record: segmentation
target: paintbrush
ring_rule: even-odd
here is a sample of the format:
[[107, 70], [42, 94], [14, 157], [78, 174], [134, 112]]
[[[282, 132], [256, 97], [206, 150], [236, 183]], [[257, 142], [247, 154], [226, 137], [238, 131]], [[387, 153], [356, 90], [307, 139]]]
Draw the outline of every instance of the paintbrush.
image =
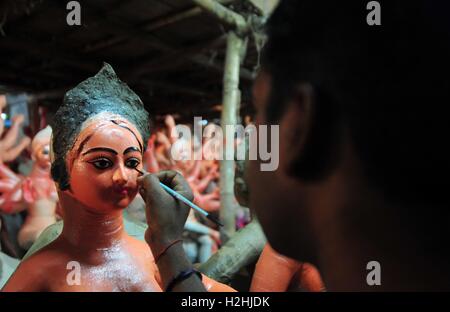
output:
[[[183, 202], [206, 217], [206, 218], [210, 220], [219, 226], [223, 226], [223, 224], [208, 212], [196, 205], [180, 194], [161, 182], [159, 182], [160, 186], [170, 194], [177, 199]], [[144, 172], [136, 168], [133, 168], [137, 171], [142, 175], [143, 175], [147, 172]]]

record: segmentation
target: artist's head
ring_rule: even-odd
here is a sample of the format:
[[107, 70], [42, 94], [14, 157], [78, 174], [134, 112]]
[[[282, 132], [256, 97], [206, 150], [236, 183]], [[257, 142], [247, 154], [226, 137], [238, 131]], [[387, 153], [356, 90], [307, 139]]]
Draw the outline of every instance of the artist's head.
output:
[[[448, 222], [448, 198], [449, 157], [447, 145], [450, 125], [445, 109], [450, 102], [449, 61], [450, 31], [448, 2], [442, 1], [418, 1], [412, 4], [396, 1], [383, 1], [381, 7], [381, 26], [368, 26], [366, 19], [369, 12], [366, 8], [367, 1], [282, 0], [268, 24], [268, 41], [264, 52], [262, 70], [254, 85], [254, 102], [257, 112], [257, 124], [280, 124], [280, 166], [276, 172], [261, 172], [258, 161], [251, 162], [249, 175], [250, 201], [257, 213], [272, 246], [280, 252], [304, 260], [317, 255], [318, 239], [324, 240], [328, 230], [340, 222], [353, 231], [367, 225], [367, 231], [372, 231], [371, 220], [382, 221], [382, 211], [359, 205], [361, 197], [374, 195], [379, 201], [398, 208], [388, 211], [389, 219], [394, 215], [407, 226], [419, 221], [421, 225], [413, 235], [434, 235], [443, 228], [441, 222]], [[383, 231], [392, 231], [382, 222], [376, 227]]]
[[97, 75], [87, 79], [71, 90], [66, 93], [63, 104], [56, 113], [52, 125], [53, 130], [52, 151], [52, 177], [57, 183], [59, 190], [72, 196], [89, 208], [99, 212], [107, 212], [113, 209], [126, 208], [135, 197], [138, 189], [136, 182], [138, 174], [135, 168], [142, 170], [142, 157], [149, 134], [149, 125], [148, 114], [138, 96], [124, 83], [118, 79], [111, 66], [106, 63]]
[[42, 168], [48, 169], [50, 165], [50, 154], [49, 156], [50, 147], [49, 149], [52, 131], [51, 126], [47, 126], [47, 127], [39, 131], [34, 137], [31, 144], [31, 155], [34, 162], [38, 164]]

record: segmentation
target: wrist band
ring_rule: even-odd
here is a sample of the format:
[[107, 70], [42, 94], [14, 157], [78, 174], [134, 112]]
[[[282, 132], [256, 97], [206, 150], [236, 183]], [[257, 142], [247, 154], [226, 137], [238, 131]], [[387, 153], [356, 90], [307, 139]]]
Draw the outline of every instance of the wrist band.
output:
[[171, 243], [163, 249], [163, 251], [158, 254], [154, 259], [155, 259], [155, 263], [157, 263], [160, 258], [165, 254], [163, 253], [166, 253], [169, 248], [179, 242], [182, 242], [182, 239], [177, 239], [179, 240], [176, 240]]
[[176, 285], [177, 284], [189, 278], [192, 274], [196, 274], [199, 278], [201, 282], [202, 278], [202, 274], [198, 271], [192, 268], [184, 271], [182, 271], [175, 276], [168, 285], [165, 291], [168, 292], [172, 291], [172, 290]]

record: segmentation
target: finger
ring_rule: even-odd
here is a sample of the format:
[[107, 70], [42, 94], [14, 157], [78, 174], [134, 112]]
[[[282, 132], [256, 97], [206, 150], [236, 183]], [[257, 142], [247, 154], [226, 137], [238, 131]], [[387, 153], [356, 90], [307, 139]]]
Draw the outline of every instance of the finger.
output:
[[137, 182], [139, 186], [143, 187], [144, 178], [147, 174], [146, 172], [145, 174], [137, 177]]
[[162, 201], [167, 200], [168, 194], [162, 188], [159, 184], [159, 178], [154, 174], [147, 174], [137, 179], [141, 186], [140, 191], [141, 195], [146, 202], [150, 200], [150, 203], [157, 201]]
[[159, 173], [158, 172], [158, 177], [162, 183], [168, 186], [186, 198], [191, 201], [194, 199], [193, 193], [186, 179], [179, 173], [175, 171], [163, 171]]
[[173, 170], [164, 170], [157, 173], [156, 174], [159, 180], [164, 184], [170, 187], [172, 187], [172, 182], [175, 177], [178, 173], [177, 171]]
[[143, 198], [145, 193], [144, 183], [144, 179], [147, 174], [145, 174], [137, 177], [137, 183], [139, 188], [139, 192]]

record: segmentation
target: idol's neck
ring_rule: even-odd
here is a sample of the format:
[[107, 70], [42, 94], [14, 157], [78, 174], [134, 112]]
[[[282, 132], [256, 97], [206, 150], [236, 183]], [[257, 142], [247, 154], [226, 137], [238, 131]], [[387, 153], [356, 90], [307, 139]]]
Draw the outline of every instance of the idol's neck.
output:
[[51, 179], [50, 172], [50, 166], [46, 167], [43, 167], [36, 163], [33, 164], [29, 177], [42, 178], [47, 178]]
[[107, 213], [100, 213], [94, 212], [92, 208], [87, 207], [76, 199], [64, 192], [59, 191], [58, 194], [64, 217], [64, 224], [61, 236], [67, 243], [81, 252], [104, 252], [118, 247], [125, 242], [127, 235], [124, 229], [122, 210], [113, 210]]

